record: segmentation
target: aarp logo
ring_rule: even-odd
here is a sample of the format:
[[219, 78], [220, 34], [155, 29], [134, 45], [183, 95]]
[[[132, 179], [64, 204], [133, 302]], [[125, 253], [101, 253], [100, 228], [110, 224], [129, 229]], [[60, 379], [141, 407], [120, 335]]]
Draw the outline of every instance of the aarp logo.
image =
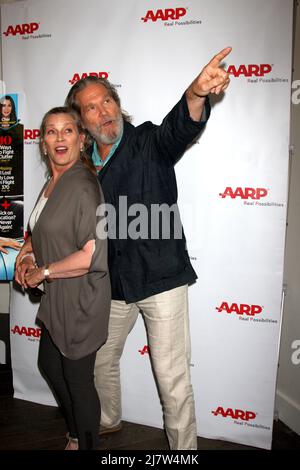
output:
[[224, 191], [221, 193], [219, 193], [219, 196], [224, 199], [224, 198], [228, 197], [232, 199], [240, 198], [243, 199], [248, 199], [259, 200], [262, 198], [266, 197], [268, 194], [268, 190], [264, 188], [252, 188], [248, 187], [244, 188], [240, 187], [234, 188], [230, 187], [226, 187]]
[[251, 64], [247, 65], [243, 64], [238, 66], [232, 65], [228, 66], [227, 72], [235, 77], [241, 77], [239, 76], [250, 77], [263, 77], [268, 74], [272, 71], [272, 65], [270, 64]]
[[224, 301], [219, 305], [221, 306], [217, 307], [216, 308], [217, 312], [222, 313], [230, 314], [234, 314], [244, 316], [242, 315], [250, 316], [254, 317], [253, 316], [261, 314], [263, 310], [263, 307], [258, 305], [241, 304], [235, 303], [231, 303]]
[[216, 410], [212, 411], [212, 414], [217, 417], [217, 416], [221, 416], [223, 418], [229, 418], [235, 420], [240, 420], [248, 422], [247, 421], [255, 419], [257, 415], [258, 414], [252, 411], [246, 411], [238, 409], [229, 408], [225, 408], [221, 406], [218, 406]]
[[39, 328], [28, 327], [16, 325], [11, 329], [11, 332], [15, 335], [23, 336], [23, 335], [30, 338], [31, 337], [39, 339], [41, 335], [41, 329]]
[[14, 25], [9, 25], [7, 29], [3, 34], [5, 37], [11, 36], [31, 34], [39, 29], [39, 23], [35, 22], [30, 22], [32, 23], [26, 23]]
[[109, 73], [105, 71], [101, 71], [103, 72], [83, 72], [82, 74], [76, 73], [75, 72], [73, 76], [69, 81], [69, 83], [73, 85], [74, 84], [81, 79], [87, 78], [89, 75], [90, 77], [92, 76], [100, 78], [107, 79], [109, 75]]
[[182, 7], [178, 7], [180, 8], [175, 8], [159, 9], [155, 11], [153, 10], [148, 10], [145, 15], [145, 16], [140, 19], [144, 22], [151, 21], [151, 22], [155, 22], [158, 20], [164, 21], [171, 20], [177, 20], [182, 17], [186, 15], [186, 9]]

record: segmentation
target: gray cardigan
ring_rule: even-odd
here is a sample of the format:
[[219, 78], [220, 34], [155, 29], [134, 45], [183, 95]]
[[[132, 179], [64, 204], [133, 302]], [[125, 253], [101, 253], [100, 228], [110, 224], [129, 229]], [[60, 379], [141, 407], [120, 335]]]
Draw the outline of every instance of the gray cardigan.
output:
[[71, 359], [79, 359], [95, 351], [106, 341], [111, 298], [110, 283], [107, 264], [107, 240], [98, 239], [96, 233], [96, 226], [100, 219], [96, 214], [96, 210], [99, 204], [104, 203], [102, 192], [96, 177], [79, 160], [61, 176], [42, 211], [32, 233], [32, 245], [38, 266], [46, 265], [60, 260], [82, 248], [88, 240], [95, 239], [95, 251], [93, 255], [89, 271], [86, 275], [65, 279], [56, 279], [51, 282], [45, 282], [45, 295], [43, 295], [37, 316], [46, 326], [55, 344], [64, 355]]

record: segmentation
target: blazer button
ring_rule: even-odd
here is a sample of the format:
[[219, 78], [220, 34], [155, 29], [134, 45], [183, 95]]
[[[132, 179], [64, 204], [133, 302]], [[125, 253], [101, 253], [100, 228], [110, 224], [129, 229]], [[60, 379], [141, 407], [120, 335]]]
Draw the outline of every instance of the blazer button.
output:
[[117, 256], [121, 256], [122, 254], [123, 253], [119, 250], [117, 250]]

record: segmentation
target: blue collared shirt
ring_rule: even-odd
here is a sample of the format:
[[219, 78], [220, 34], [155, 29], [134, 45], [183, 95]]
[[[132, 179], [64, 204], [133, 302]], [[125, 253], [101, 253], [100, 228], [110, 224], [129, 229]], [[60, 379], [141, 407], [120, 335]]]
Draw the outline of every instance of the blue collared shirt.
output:
[[95, 140], [93, 144], [92, 159], [93, 163], [97, 170], [98, 171], [100, 171], [107, 163], [113, 155], [115, 152], [122, 138], [123, 132], [122, 132], [118, 141], [113, 144], [107, 156], [104, 161], [102, 161], [98, 152], [98, 148]]

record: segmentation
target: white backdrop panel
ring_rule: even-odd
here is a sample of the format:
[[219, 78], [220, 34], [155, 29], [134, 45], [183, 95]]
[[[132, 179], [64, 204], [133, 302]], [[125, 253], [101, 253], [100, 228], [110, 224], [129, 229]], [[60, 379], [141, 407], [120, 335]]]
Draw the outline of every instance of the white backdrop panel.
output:
[[[223, 98], [214, 100], [211, 118], [201, 138], [177, 165], [180, 207], [191, 258], [199, 277], [197, 284], [190, 289], [190, 315], [193, 351], [192, 377], [194, 385], [199, 436], [216, 437], [266, 448], [271, 446], [272, 425], [279, 336], [287, 192], [292, 31], [292, 0], [209, 0], [190, 0], [180, 5], [166, 0], [137, 1], [70, 0], [30, 0], [2, 7], [2, 32], [8, 31], [8, 26], [35, 22], [39, 27], [31, 34], [3, 35], [3, 70], [8, 92], [23, 92], [22, 119], [26, 129], [38, 129], [43, 114], [51, 107], [62, 104], [75, 76], [93, 72], [105, 74], [118, 88], [124, 109], [134, 116], [134, 124], [149, 120], [159, 123], [203, 66], [219, 50], [230, 44], [234, 49], [225, 64], [243, 72], [249, 66], [268, 65], [269, 71], [263, 76], [232, 76], [231, 85]], [[123, 418], [157, 426], [162, 426], [161, 411], [147, 353], [140, 354], [147, 342], [143, 323], [140, 318], [127, 342], [122, 360]], [[44, 177], [44, 171], [39, 162], [37, 139], [27, 139], [25, 147], [25, 221], [29, 215]], [[14, 292], [11, 306], [12, 316], [21, 313], [34, 326], [35, 310], [26, 297]], [[37, 342], [28, 345], [28, 341], [15, 349], [13, 365], [16, 384], [25, 351], [35, 362]], [[171, 20], [141, 21], [148, 11], [157, 16], [167, 8], [179, 8], [187, 10], [178, 22]], [[23, 398], [46, 402], [41, 379], [39, 399], [37, 385], [23, 384]], [[245, 195], [245, 188], [263, 189], [263, 198], [255, 199]], [[260, 312], [253, 316], [241, 312], [240, 304], [260, 307]], [[217, 308], [224, 304], [237, 306], [231, 313]], [[35, 366], [29, 371], [39, 379]], [[227, 197], [221, 197], [227, 187]], [[49, 392], [49, 404], [54, 402]]]

